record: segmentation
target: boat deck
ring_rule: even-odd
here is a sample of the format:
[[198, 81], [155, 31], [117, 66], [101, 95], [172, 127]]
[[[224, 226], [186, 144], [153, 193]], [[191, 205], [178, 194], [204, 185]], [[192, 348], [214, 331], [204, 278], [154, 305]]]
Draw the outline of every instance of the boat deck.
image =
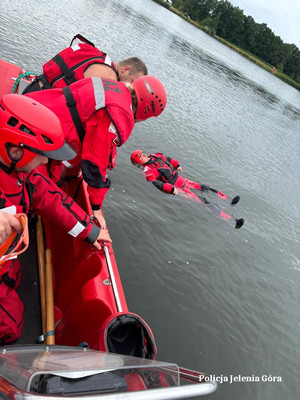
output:
[[10, 344], [35, 344], [38, 338], [42, 334], [41, 321], [40, 296], [38, 269], [38, 265], [36, 249], [37, 249], [36, 238], [36, 233], [35, 229], [36, 225], [36, 217], [29, 224], [29, 236], [30, 244], [26, 252], [19, 256], [22, 268], [22, 272], [21, 283], [17, 291], [24, 305], [24, 325], [22, 337]]

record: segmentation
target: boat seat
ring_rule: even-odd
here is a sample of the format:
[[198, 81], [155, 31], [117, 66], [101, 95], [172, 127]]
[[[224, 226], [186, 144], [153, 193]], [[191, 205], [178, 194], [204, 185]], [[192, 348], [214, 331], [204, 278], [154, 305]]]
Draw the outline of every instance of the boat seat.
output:
[[127, 384], [127, 390], [130, 391], [146, 390], [146, 386], [141, 376], [135, 373], [131, 373], [127, 375], [126, 375], [125, 379]]

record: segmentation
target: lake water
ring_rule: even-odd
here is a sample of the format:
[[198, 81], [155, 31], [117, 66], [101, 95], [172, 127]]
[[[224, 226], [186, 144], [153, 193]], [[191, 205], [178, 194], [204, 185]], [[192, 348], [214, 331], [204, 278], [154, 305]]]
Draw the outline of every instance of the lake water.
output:
[[[110, 174], [113, 183], [103, 209], [109, 228], [129, 309], [143, 317], [152, 328], [158, 347], [157, 359], [169, 361], [225, 379], [231, 376], [244, 377], [252, 382], [223, 383], [210, 398], [226, 400], [295, 400], [300, 398], [299, 382], [300, 358], [300, 313], [299, 309], [300, 259], [299, 241], [300, 99], [299, 92], [150, 0], [104, 0], [44, 1], [14, 2], [2, 0], [0, 18], [0, 57], [39, 74], [43, 63], [69, 44], [74, 34], [81, 33], [110, 55], [116, 61], [136, 55], [146, 62], [150, 74], [158, 76], [166, 86], [169, 103], [161, 116], [136, 125], [130, 139], [119, 151], [117, 166]], [[237, 231], [225, 221], [217, 218], [199, 205], [175, 196], [168, 196], [155, 189], [129, 161], [130, 153], [137, 148], [142, 148], [148, 153], [160, 151], [179, 160], [185, 173], [197, 180], [232, 196], [239, 194], [242, 200], [233, 208], [223, 206], [224, 210], [246, 219], [243, 228]], [[278, 377], [281, 382], [263, 382], [265, 376], [272, 380]]]

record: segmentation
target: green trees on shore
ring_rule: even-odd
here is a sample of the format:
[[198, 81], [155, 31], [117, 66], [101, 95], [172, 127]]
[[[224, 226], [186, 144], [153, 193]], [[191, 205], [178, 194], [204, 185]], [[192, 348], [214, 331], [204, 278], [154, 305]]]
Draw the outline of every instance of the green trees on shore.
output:
[[[171, 5], [187, 17], [196, 22], [202, 27], [206, 27], [206, 31], [213, 36], [216, 35], [237, 46], [253, 54], [271, 65], [275, 66], [278, 72], [282, 72], [300, 84], [300, 51], [296, 45], [284, 43], [280, 37], [275, 35], [271, 29], [265, 23], [259, 24], [250, 16], [246, 16], [241, 8], [233, 6], [228, 0], [173, 0]], [[170, 6], [171, 1], [156, 1]], [[276, 2], [273, 6], [276, 7]]]

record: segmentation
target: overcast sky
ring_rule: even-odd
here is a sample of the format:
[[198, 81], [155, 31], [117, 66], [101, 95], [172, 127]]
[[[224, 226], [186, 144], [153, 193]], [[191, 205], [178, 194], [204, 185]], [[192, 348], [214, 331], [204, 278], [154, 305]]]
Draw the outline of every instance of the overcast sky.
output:
[[276, 36], [280, 36], [284, 43], [295, 43], [300, 50], [300, 0], [228, 0], [232, 5], [237, 6], [245, 12], [243, 14], [252, 16], [257, 23], [266, 23]]

